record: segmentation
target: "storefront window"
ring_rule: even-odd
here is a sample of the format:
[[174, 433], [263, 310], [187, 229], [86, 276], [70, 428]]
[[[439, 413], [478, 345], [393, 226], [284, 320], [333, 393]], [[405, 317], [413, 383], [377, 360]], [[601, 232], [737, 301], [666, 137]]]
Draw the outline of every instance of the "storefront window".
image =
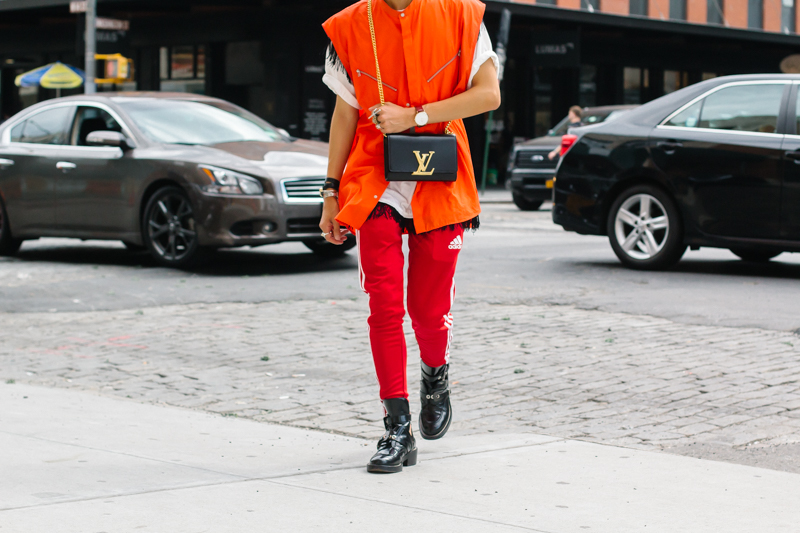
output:
[[710, 24], [723, 24], [724, 20], [723, 13], [724, 13], [723, 6], [723, 0], [707, 0], [707, 22]]
[[581, 9], [591, 12], [600, 11], [600, 0], [581, 0]]
[[763, 0], [748, 0], [748, 28], [755, 29], [763, 29]]
[[665, 70], [664, 73], [664, 94], [668, 94], [676, 91], [688, 85], [688, 72], [683, 71]]
[[629, 5], [629, 13], [632, 15], [647, 16], [648, 4], [647, 0], [630, 0]]
[[795, 29], [795, 7], [794, 0], [782, 0], [781, 19], [781, 29], [782, 33], [794, 33]]
[[580, 70], [579, 100], [578, 105], [582, 107], [592, 107], [596, 105], [596, 101], [597, 85], [596, 81], [597, 73], [597, 67], [590, 65], [581, 65]]
[[546, 135], [552, 124], [552, 69], [537, 68], [535, 75], [534, 87], [535, 109], [535, 136], [537, 137]]
[[195, 50], [193, 46], [178, 46], [171, 49], [171, 79], [190, 79], [195, 78], [194, 66]]
[[675, 20], [686, 20], [686, 0], [670, 0], [669, 7], [669, 15], [670, 19]]
[[633, 67], [624, 67], [624, 74], [623, 86], [624, 92], [624, 104], [629, 105], [633, 105], [642, 103], [641, 93], [642, 85], [642, 69]]
[[160, 72], [161, 82], [160, 87], [162, 91], [187, 92], [197, 94], [205, 94], [205, 66], [206, 52], [204, 46], [184, 45], [185, 46], [165, 47], [160, 48]]
[[38, 99], [38, 87], [35, 86], [31, 87], [19, 87], [19, 96], [22, 104], [22, 108], [26, 108], [36, 103]]

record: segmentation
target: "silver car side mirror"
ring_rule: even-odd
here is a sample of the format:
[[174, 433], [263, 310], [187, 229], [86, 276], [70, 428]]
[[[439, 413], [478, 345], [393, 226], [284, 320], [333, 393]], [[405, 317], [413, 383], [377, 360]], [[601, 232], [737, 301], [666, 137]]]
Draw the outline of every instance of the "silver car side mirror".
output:
[[123, 133], [112, 131], [95, 131], [88, 134], [86, 140], [87, 145], [92, 146], [107, 146], [118, 147], [124, 150], [133, 148], [132, 144]]

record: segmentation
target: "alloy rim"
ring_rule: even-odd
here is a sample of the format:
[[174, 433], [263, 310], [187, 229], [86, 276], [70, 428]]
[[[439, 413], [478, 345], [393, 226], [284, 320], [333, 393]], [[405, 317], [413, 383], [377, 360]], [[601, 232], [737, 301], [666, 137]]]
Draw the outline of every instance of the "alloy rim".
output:
[[196, 238], [195, 222], [192, 209], [187, 199], [179, 195], [168, 195], [161, 198], [156, 204], [150, 215], [147, 226], [149, 237], [157, 253], [167, 261], [179, 261], [188, 255], [193, 248]]
[[669, 219], [663, 205], [654, 197], [648, 194], [636, 194], [625, 200], [616, 213], [615, 222], [615, 233], [617, 241], [625, 253], [630, 257], [637, 260], [647, 260], [658, 254], [663, 248], [669, 235]]

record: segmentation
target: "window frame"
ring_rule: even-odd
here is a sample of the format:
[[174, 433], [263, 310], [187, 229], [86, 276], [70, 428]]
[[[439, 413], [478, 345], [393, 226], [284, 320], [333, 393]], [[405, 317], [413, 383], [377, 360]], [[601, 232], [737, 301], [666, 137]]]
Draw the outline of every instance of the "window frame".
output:
[[[59, 102], [47, 105], [23, 116], [9, 123], [5, 128], [0, 139], [0, 144], [7, 145], [18, 146], [22, 145], [26, 146], [47, 147], [62, 149], [97, 150], [118, 150], [120, 148], [104, 146], [79, 146], [71, 144], [72, 141], [71, 137], [74, 126], [77, 111], [79, 107], [95, 107], [107, 112], [120, 124], [123, 134], [132, 141], [138, 143], [138, 140], [126, 123], [116, 111], [108, 105], [100, 102], [84, 100], [71, 100], [64, 102]], [[17, 125], [28, 120], [33, 117], [42, 112], [59, 107], [74, 107], [73, 113], [68, 132], [68, 144], [64, 144], [58, 145], [33, 143], [13, 142], [10, 139], [10, 132]]]
[[[8, 125], [4, 131], [3, 138], [3, 144], [16, 145], [58, 148], [69, 146], [71, 126], [74, 120], [75, 112], [77, 108], [71, 101], [57, 104], [46, 106], [22, 117], [18, 120]], [[11, 141], [11, 130], [22, 124], [43, 113], [62, 107], [75, 107], [72, 112], [72, 117], [66, 120], [65, 127], [65, 144], [40, 143], [35, 143], [20, 141]], [[25, 138], [25, 129], [23, 127], [22, 138]]]
[[[713, 88], [689, 101], [663, 119], [656, 127], [670, 130], [685, 131], [715, 132], [723, 134], [757, 136], [785, 136], [787, 111], [786, 107], [789, 101], [789, 94], [793, 85], [797, 85], [800, 81], [786, 80], [771, 80], [767, 79], [733, 82], [725, 83]], [[673, 118], [696, 103], [721, 90], [732, 87], [749, 85], [785, 85], [779, 106], [775, 132], [770, 133], [764, 132], [755, 132], [697, 127], [673, 126], [666, 123]], [[786, 86], [790, 87], [788, 92]]]

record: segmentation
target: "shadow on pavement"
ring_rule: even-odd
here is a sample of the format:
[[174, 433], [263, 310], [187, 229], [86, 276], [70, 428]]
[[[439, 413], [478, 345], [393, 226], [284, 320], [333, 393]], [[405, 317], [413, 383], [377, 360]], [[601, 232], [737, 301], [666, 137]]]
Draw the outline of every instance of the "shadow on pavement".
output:
[[629, 269], [618, 262], [614, 261], [603, 262], [599, 261], [587, 261], [573, 263], [577, 265], [621, 272], [656, 275], [671, 273], [698, 274], [708, 274], [728, 276], [759, 277], [781, 279], [800, 279], [800, 263], [781, 262], [780, 257], [764, 263], [737, 260], [702, 260], [684, 259], [671, 269], [666, 271], [640, 271]]
[[[208, 276], [233, 276], [284, 275], [343, 270], [351, 270], [357, 268], [357, 261], [354, 250], [339, 258], [322, 258], [310, 252], [288, 253], [270, 252], [265, 247], [254, 249], [223, 249], [210, 254], [201, 264], [187, 271]], [[26, 250], [24, 248], [16, 255], [16, 259], [25, 262], [39, 262], [128, 267], [150, 269], [163, 268], [145, 251], [130, 251], [124, 248], [80, 245], [76, 246], [65, 245]]]

